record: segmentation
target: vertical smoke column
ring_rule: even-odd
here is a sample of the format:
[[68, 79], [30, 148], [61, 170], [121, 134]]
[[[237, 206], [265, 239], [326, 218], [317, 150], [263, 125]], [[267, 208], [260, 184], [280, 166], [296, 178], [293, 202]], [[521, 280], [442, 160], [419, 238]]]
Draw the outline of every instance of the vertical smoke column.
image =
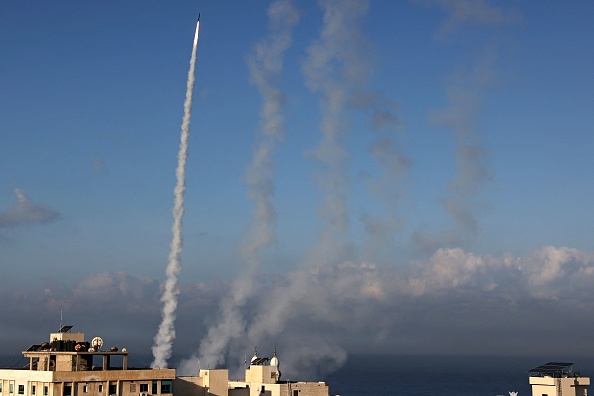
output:
[[318, 214], [325, 222], [321, 228], [318, 240], [308, 253], [303, 266], [305, 270], [292, 275], [288, 285], [275, 290], [275, 294], [260, 307], [258, 315], [250, 324], [248, 337], [256, 343], [270, 335], [276, 335], [282, 332], [289, 321], [295, 317], [296, 307], [305, 300], [314, 283], [308, 272], [317, 273], [331, 265], [344, 261], [348, 252], [348, 226], [350, 221], [347, 206], [350, 187], [349, 157], [344, 140], [347, 135], [349, 124], [345, 113], [351, 99], [367, 72], [362, 45], [361, 21], [368, 8], [368, 2], [356, 0], [319, 0], [319, 5], [324, 13], [322, 30], [319, 37], [307, 48], [307, 57], [303, 65], [303, 71], [309, 90], [320, 95], [321, 126], [321, 139], [316, 148], [308, 154], [318, 163], [317, 182], [323, 201], [318, 208]]
[[283, 121], [282, 108], [284, 101], [284, 96], [278, 86], [277, 80], [283, 70], [283, 57], [292, 40], [292, 30], [299, 20], [299, 14], [291, 0], [278, 0], [271, 4], [267, 11], [271, 31], [268, 39], [261, 42], [256, 46], [254, 55], [248, 58], [248, 65], [250, 72], [250, 81], [258, 88], [263, 99], [261, 110], [261, 135], [246, 174], [245, 182], [248, 188], [248, 197], [253, 204], [252, 219], [250, 226], [244, 234], [239, 250], [240, 257], [244, 265], [243, 272], [234, 283], [230, 295], [221, 302], [221, 316], [216, 324], [210, 327], [207, 337], [201, 341], [200, 352], [202, 360], [212, 367], [222, 363], [230, 342], [244, 334], [245, 322], [241, 310], [253, 293], [254, 276], [261, 260], [260, 253], [274, 241], [275, 211], [271, 201], [274, 193], [274, 166], [273, 155], [277, 145], [283, 136]]
[[167, 278], [161, 300], [164, 304], [161, 323], [154, 339], [155, 343], [152, 349], [154, 359], [151, 367], [166, 367], [167, 360], [171, 355], [172, 343], [175, 337], [174, 321], [177, 304], [177, 296], [179, 292], [177, 281], [181, 266], [181, 253], [183, 244], [182, 231], [182, 222], [184, 211], [185, 171], [189, 138], [189, 128], [191, 115], [192, 95], [195, 78], [194, 74], [199, 31], [199, 18], [198, 18], [188, 74], [186, 96], [184, 104], [184, 112], [181, 130], [180, 144], [178, 154], [178, 165], [176, 171], [177, 182], [174, 191], [174, 206], [172, 212], [173, 217], [172, 238], [166, 271]]

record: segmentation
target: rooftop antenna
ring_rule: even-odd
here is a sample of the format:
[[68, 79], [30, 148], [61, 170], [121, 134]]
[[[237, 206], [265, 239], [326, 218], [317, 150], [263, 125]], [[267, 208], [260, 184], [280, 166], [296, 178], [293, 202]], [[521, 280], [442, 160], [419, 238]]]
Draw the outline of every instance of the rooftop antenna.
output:
[[60, 309], [60, 324], [59, 329], [62, 329], [63, 325], [62, 326], [63, 321], [62, 320], [63, 311], [64, 310]]

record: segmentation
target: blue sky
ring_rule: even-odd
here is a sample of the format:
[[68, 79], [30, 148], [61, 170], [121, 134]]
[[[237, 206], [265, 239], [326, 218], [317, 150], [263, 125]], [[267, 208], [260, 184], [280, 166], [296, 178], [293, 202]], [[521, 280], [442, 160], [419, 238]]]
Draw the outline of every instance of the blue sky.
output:
[[[260, 252], [257, 281], [269, 295], [294, 274], [311, 266], [326, 267], [328, 279], [350, 279], [348, 289], [383, 281], [372, 302], [361, 298], [361, 321], [384, 323], [374, 340], [360, 338], [368, 331], [364, 326], [336, 341], [336, 348], [352, 351], [365, 349], [415, 352], [415, 345], [451, 345], [436, 352], [456, 351], [457, 335], [445, 340], [403, 324], [403, 318], [429, 329], [447, 327], [454, 334], [463, 327], [475, 342], [466, 353], [496, 352], [512, 334], [544, 327], [548, 314], [533, 307], [550, 303], [563, 313], [567, 301], [581, 301], [570, 316], [578, 322], [592, 313], [594, 296], [586, 282], [594, 268], [592, 195], [594, 91], [593, 3], [586, 1], [403, 1], [371, 0], [355, 20], [347, 47], [358, 59], [343, 66], [335, 59], [328, 79], [343, 87], [349, 99], [340, 112], [341, 137], [336, 144], [347, 155], [341, 164], [313, 159], [322, 139], [323, 92], [309, 90], [305, 65], [324, 26], [323, 6], [313, 1], [295, 2], [300, 15], [276, 83], [283, 96], [283, 139], [276, 144], [271, 169], [274, 242]], [[247, 60], [269, 33], [266, 11], [270, 3], [179, 1], [173, 6], [163, 2], [31, 2], [0, 3], [0, 252], [6, 304], [30, 316], [43, 307], [46, 321], [58, 317], [60, 307], [70, 307], [72, 321], [84, 317], [85, 310], [67, 301], [78, 285], [92, 285], [117, 317], [143, 317], [148, 346], [159, 318], [156, 300], [167, 262], [176, 160], [189, 57], [197, 14], [201, 17], [188, 165], [181, 298], [178, 329], [180, 345], [196, 348], [182, 329], [205, 334], [229, 283], [242, 274], [242, 260], [236, 252], [253, 219], [244, 178], [260, 134], [262, 97], [250, 78]], [[338, 196], [349, 224], [339, 229], [319, 213], [323, 201]], [[344, 165], [344, 195], [336, 195], [331, 183], [316, 183], [334, 165]], [[517, 330], [489, 343], [488, 325], [511, 319]], [[455, 320], [417, 317], [403, 305], [440, 313], [448, 300]], [[310, 324], [323, 341], [344, 323], [338, 319]], [[373, 130], [372, 115], [387, 109], [395, 121]], [[347, 82], [341, 72], [356, 64], [365, 78]], [[395, 148], [406, 165], [390, 174], [393, 157], [387, 147]], [[116, 296], [139, 301], [118, 312]], [[21, 316], [11, 325], [0, 325], [0, 334], [9, 334], [24, 320]], [[323, 231], [333, 232], [335, 245], [323, 245]], [[408, 346], [392, 342], [395, 334], [412, 338]], [[243, 315], [258, 311], [258, 293]], [[375, 162], [375, 154], [388, 153], [387, 163]], [[496, 313], [493, 317], [478, 314], [486, 305]], [[394, 322], [378, 320], [393, 309]], [[325, 251], [324, 263], [315, 263], [319, 249]], [[335, 272], [344, 269], [356, 271], [345, 278]], [[509, 298], [511, 283], [518, 294], [511, 304]], [[469, 324], [477, 314], [485, 327]], [[529, 344], [524, 352], [537, 352], [538, 344]], [[345, 303], [320, 294], [321, 300]], [[461, 308], [474, 303], [476, 311]], [[132, 297], [122, 290], [138, 290]]]

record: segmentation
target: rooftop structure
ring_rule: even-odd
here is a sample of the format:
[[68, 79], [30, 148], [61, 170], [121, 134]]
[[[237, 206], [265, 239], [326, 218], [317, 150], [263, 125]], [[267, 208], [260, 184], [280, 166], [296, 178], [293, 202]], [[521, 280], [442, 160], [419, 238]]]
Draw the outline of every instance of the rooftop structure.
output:
[[550, 362], [528, 371], [530, 375], [529, 381], [532, 386], [532, 392], [533, 396], [587, 396], [587, 388], [590, 384], [590, 377], [582, 377], [579, 372], [573, 373], [573, 363], [555, 362]]
[[50, 334], [49, 341], [32, 345], [21, 353], [29, 360], [23, 368], [0, 369], [0, 396], [199, 396], [329, 396], [329, 386], [323, 382], [297, 382], [281, 381], [280, 363], [275, 350], [272, 358], [259, 357], [255, 354], [246, 370], [244, 379], [229, 381], [228, 370], [221, 369], [211, 370], [200, 370], [197, 376], [177, 376], [174, 368], [128, 368], [128, 351], [124, 348], [120, 349], [113, 347], [103, 351], [103, 341], [101, 337], [94, 337], [90, 342], [85, 340], [84, 333], [71, 333], [72, 326], [64, 326], [58, 332]]

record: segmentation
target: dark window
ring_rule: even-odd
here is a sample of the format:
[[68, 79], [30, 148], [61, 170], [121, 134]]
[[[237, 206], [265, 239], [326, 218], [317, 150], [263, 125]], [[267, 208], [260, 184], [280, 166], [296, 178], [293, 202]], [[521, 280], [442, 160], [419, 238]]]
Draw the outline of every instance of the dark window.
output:
[[88, 387], [85, 383], [85, 385], [83, 385], [83, 393], [88, 393]]
[[101, 393], [103, 392], [103, 386], [101, 383], [99, 386], [98, 392]]
[[140, 392], [148, 392], [148, 389], [149, 385], [145, 383], [146, 384], [140, 384]]
[[23, 395], [24, 395], [25, 386], [23, 385], [18, 385], [18, 394]]
[[66, 396], [71, 396], [72, 394], [72, 386], [70, 385], [65, 385], [64, 388], [63, 395]]
[[48, 386], [44, 386], [44, 388], [43, 392], [44, 396], [48, 396], [48, 392], [49, 392]]
[[11, 383], [9, 385], [9, 393], [13, 393], [14, 391], [14, 385], [15, 384]]
[[115, 395], [117, 392], [117, 386], [115, 384], [113, 385], [110, 384], [109, 387], [109, 395]]
[[172, 381], [170, 380], [164, 380], [162, 381], [161, 382], [161, 393], [164, 394], [169, 394], [173, 393], [172, 390]]
[[36, 386], [34, 385], [32, 385], [31, 390], [31, 394], [34, 395], [36, 394]]
[[293, 392], [293, 396], [298, 396], [299, 395], [299, 391], [298, 390], [294, 390]]
[[158, 394], [158, 383], [156, 380], [152, 382], [152, 392], [150, 392], [154, 395]]

